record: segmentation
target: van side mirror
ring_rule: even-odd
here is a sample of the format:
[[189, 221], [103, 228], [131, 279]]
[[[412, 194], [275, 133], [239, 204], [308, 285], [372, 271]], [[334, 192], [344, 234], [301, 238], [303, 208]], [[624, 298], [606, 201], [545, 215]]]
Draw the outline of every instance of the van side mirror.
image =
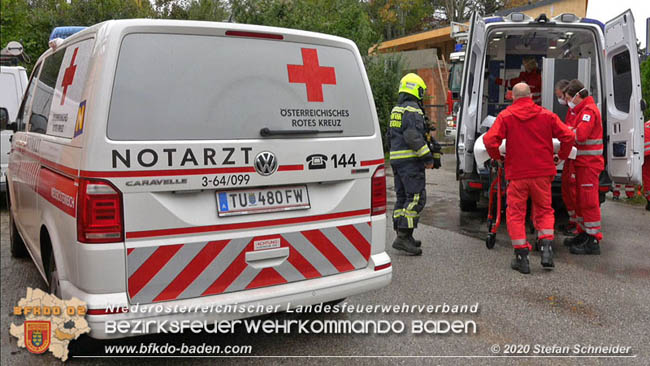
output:
[[8, 124], [7, 123], [7, 128], [8, 130], [12, 130], [14, 133], [17, 132], [17, 122], [12, 122]]

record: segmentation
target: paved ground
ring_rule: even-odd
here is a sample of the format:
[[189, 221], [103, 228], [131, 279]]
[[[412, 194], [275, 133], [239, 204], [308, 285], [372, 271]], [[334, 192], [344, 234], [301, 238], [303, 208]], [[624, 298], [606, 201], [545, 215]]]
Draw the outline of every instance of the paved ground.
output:
[[[478, 333], [471, 335], [424, 335], [402, 334], [372, 335], [249, 335], [241, 328], [235, 335], [151, 336], [108, 342], [82, 340], [74, 343], [75, 355], [101, 355], [105, 345], [159, 342], [225, 345], [253, 345], [253, 356], [279, 356], [330, 355], [344, 358], [313, 358], [169, 359], [155, 360], [157, 364], [276, 364], [360, 364], [364, 365], [423, 364], [455, 365], [460, 364], [549, 364], [558, 365], [589, 364], [607, 365], [650, 364], [650, 331], [649, 326], [650, 300], [650, 214], [638, 207], [608, 200], [603, 206], [603, 227], [606, 237], [602, 245], [602, 256], [574, 257], [556, 240], [556, 268], [552, 272], [541, 269], [538, 255], [531, 257], [532, 275], [524, 276], [508, 268], [512, 252], [503, 229], [493, 250], [485, 249], [485, 209], [469, 214], [459, 213], [453, 158], [445, 154], [444, 169], [428, 172], [427, 207], [417, 236], [423, 240], [424, 256], [408, 257], [389, 249], [394, 269], [393, 282], [389, 287], [347, 299], [352, 304], [479, 304], [481, 310], [475, 315], [415, 314], [305, 315], [287, 314], [273, 315], [271, 319], [315, 319], [323, 316], [329, 319], [400, 320], [408, 324], [413, 320], [474, 320], [478, 325]], [[22, 297], [27, 286], [44, 287], [43, 283], [30, 259], [16, 260], [9, 256], [7, 211], [3, 209], [1, 217], [1, 295], [1, 365], [61, 364], [50, 355], [38, 357], [16, 347], [15, 340], [8, 333], [12, 306]], [[426, 356], [501, 356], [507, 344], [531, 345], [531, 349], [537, 345], [561, 346], [588, 345], [618, 345], [631, 347], [630, 354], [637, 358], [426, 358]], [[73, 358], [67, 362], [72, 365], [91, 364], [127, 365], [148, 362], [142, 359]], [[347, 358], [347, 356], [379, 356], [408, 356], [377, 358]], [[393, 231], [387, 228], [390, 242], [394, 237]], [[494, 354], [491, 347], [499, 345], [500, 351]]]

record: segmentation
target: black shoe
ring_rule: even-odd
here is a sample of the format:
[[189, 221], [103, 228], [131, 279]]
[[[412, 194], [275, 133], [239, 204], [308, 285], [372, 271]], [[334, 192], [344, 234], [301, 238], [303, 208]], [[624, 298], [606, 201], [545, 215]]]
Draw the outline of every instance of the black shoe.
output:
[[422, 254], [422, 250], [414, 245], [411, 241], [407, 232], [399, 231], [396, 238], [391, 246], [395, 249], [404, 251], [409, 254], [417, 256]]
[[550, 240], [541, 240], [541, 265], [546, 268], [550, 268], [554, 267], [553, 256], [552, 241]]
[[511, 263], [511, 268], [518, 271], [523, 274], [530, 274], [529, 257], [528, 259], [529, 250], [526, 248], [523, 249], [515, 249], [515, 256]]
[[585, 241], [588, 235], [584, 231], [576, 236], [571, 238], [566, 238], [563, 243], [564, 243], [564, 246], [571, 247], [583, 241]]
[[580, 242], [570, 247], [570, 253], [578, 255], [600, 255], [600, 251], [599, 242], [596, 238], [590, 235], [587, 235], [587, 239]]
[[409, 238], [409, 239], [414, 246], [419, 248], [420, 246], [421, 248], [421, 241], [416, 239], [411, 235]]

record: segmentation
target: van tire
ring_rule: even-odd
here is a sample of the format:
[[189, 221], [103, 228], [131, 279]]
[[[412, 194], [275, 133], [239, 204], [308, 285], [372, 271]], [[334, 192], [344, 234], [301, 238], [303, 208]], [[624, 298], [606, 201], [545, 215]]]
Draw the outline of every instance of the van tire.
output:
[[27, 256], [28, 254], [25, 244], [20, 235], [16, 226], [15, 221], [11, 212], [10, 202], [7, 195], [7, 201], [9, 208], [9, 214], [10, 248], [11, 256], [15, 258], [22, 258]]
[[47, 237], [48, 242], [47, 243], [45, 249], [42, 253], [46, 254], [44, 261], [46, 275], [47, 277], [48, 293], [52, 294], [60, 298], [61, 296], [60, 292], [60, 288], [59, 277], [56, 263], [54, 254], [52, 248], [51, 243], [49, 243], [49, 237]]
[[462, 181], [459, 181], [459, 200], [460, 208], [462, 212], [471, 212], [476, 210], [477, 206], [477, 200], [473, 195], [469, 193], [464, 189]]

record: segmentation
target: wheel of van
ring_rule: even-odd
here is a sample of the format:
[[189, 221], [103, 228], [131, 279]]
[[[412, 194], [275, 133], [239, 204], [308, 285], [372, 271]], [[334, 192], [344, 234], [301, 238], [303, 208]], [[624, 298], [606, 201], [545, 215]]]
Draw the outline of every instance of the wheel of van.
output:
[[47, 277], [49, 293], [54, 295], [60, 298], [60, 289], [59, 278], [57, 269], [56, 264], [52, 250], [50, 249], [48, 257], [48, 262], [47, 271], [48, 269]]
[[16, 226], [15, 221], [11, 212], [11, 208], [9, 203], [9, 199], [7, 199], [8, 204], [9, 208], [9, 228], [10, 244], [10, 248], [11, 256], [15, 258], [21, 258], [27, 256], [28, 253], [24, 243], [18, 231]]
[[477, 199], [471, 194], [466, 191], [463, 186], [462, 182], [459, 181], [459, 196], [460, 208], [462, 212], [468, 212], [475, 211], [477, 207]]

